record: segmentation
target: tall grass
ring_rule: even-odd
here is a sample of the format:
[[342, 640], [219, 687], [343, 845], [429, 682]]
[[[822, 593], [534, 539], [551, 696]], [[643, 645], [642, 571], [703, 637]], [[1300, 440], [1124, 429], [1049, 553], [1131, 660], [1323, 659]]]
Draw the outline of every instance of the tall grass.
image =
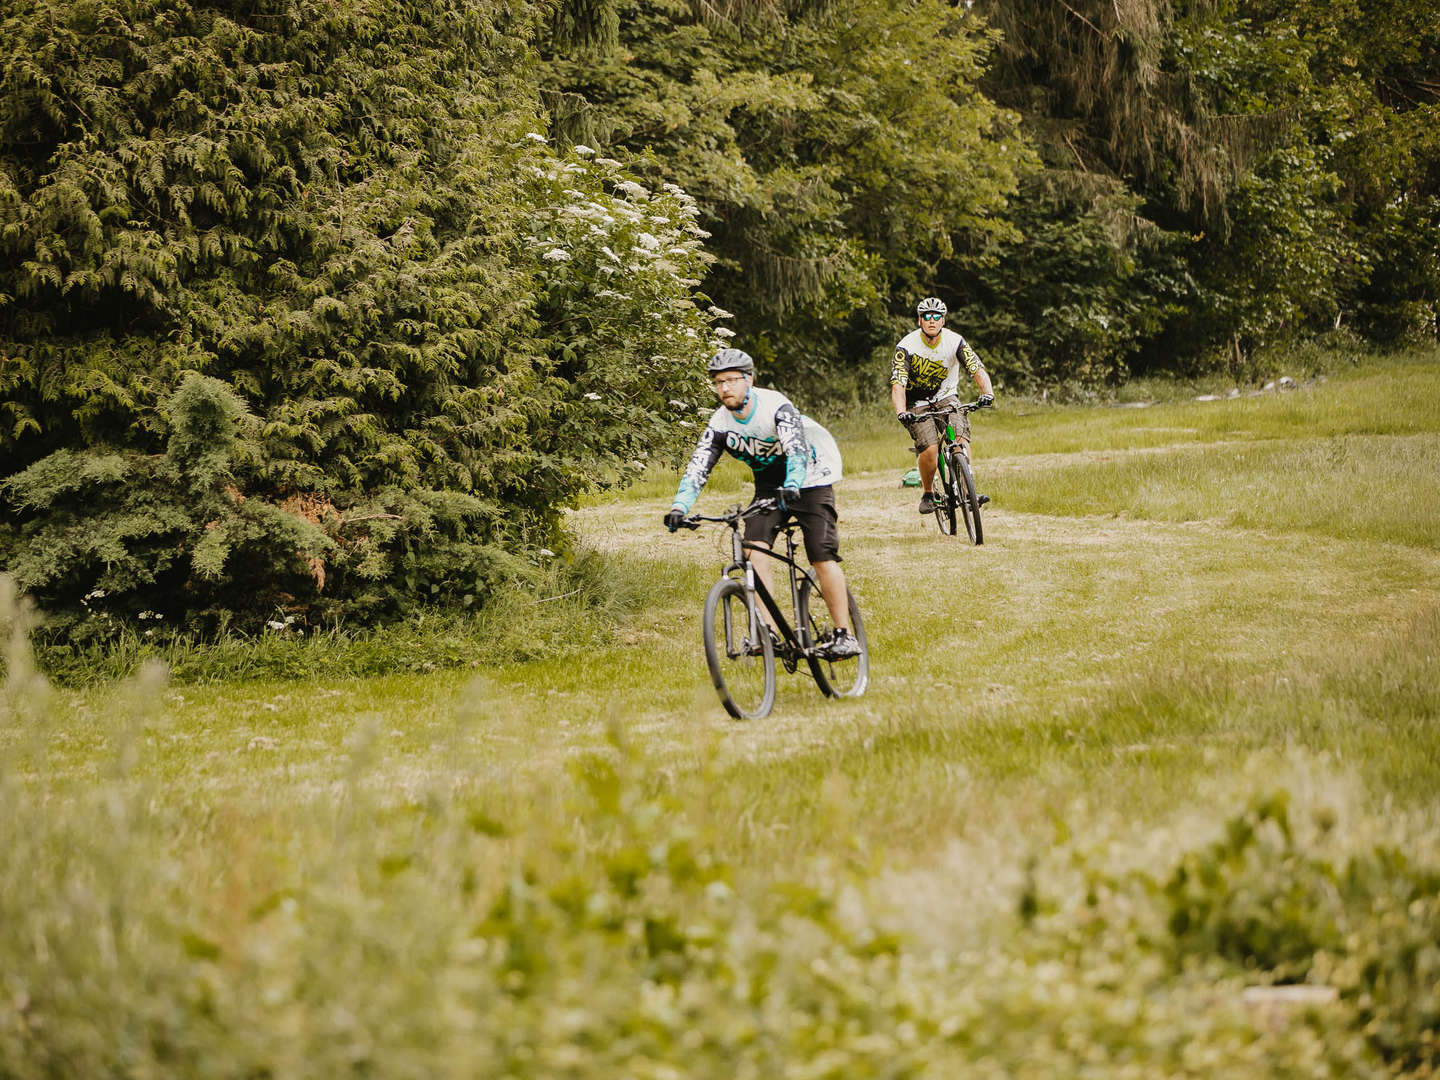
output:
[[[1237, 814], [1214, 842], [1200, 833], [1155, 872], [1118, 872], [1095, 848], [1100, 835], [1066, 836], [1054, 825], [1043, 858], [950, 869], [971, 900], [970, 873], [994, 874], [1012, 886], [978, 906], [891, 907], [881, 859], [832, 860], [842, 843], [759, 874], [727, 859], [723, 835], [733, 824], [709, 797], [727, 781], [710, 766], [658, 785], [646, 757], [617, 733], [604, 753], [578, 759], [525, 801], [523, 813], [476, 781], [463, 753], [398, 801], [373, 738], [352, 741], [331, 797], [304, 799], [261, 787], [236, 800], [161, 792], [142, 766], [163, 676], [152, 666], [115, 696], [101, 776], [79, 784], [42, 780], [26, 751], [8, 750], [0, 776], [0, 809], [10, 826], [0, 887], [0, 947], [7, 995], [0, 999], [0, 1072], [13, 1077], [134, 1075], [809, 1076], [1075, 1075], [1087, 1071], [1200, 1076], [1382, 1076], [1390, 1065], [1433, 1066], [1424, 991], [1430, 976], [1412, 945], [1440, 927], [1440, 910], [1428, 902], [1436, 875], [1338, 844], [1334, 805], [1272, 796]], [[1244, 1006], [1243, 986], [1322, 973], [1338, 994], [1329, 1006], [1277, 1022]], [[810, 813], [842, 841], [858, 824], [839, 779]], [[16, 686], [5, 686], [5, 724], [16, 724]], [[1291, 827], [1292, 802], [1298, 825], [1330, 815], [1325, 833]], [[43, 732], [53, 718], [41, 711], [18, 723]]]
[[86, 645], [40, 646], [39, 666], [53, 680], [67, 686], [97, 685], [131, 675], [148, 661], [163, 664], [175, 682], [188, 684], [242, 680], [360, 677], [496, 666], [551, 656], [566, 656], [610, 642], [613, 628], [652, 600], [665, 581], [640, 559], [610, 560], [582, 550], [573, 559], [557, 559], [534, 586], [503, 591], [476, 612], [433, 611], [391, 626], [377, 628], [315, 627], [308, 633], [286, 627], [253, 634], [226, 633], [211, 641], [181, 632], [166, 634], [131, 626], [109, 639]]

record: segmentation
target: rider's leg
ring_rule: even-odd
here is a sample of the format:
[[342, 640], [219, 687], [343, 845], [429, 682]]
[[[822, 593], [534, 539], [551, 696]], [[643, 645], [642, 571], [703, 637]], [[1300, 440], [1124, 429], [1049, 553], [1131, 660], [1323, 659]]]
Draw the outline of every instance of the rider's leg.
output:
[[833, 489], [827, 486], [803, 490], [801, 504], [797, 506], [795, 515], [801, 526], [806, 555], [817, 579], [834, 628], [852, 631], [848, 613], [849, 599], [845, 576], [840, 564], [838, 522]]
[[811, 564], [820, 585], [821, 592], [830, 614], [833, 625], [849, 632], [851, 628], [848, 613], [848, 593], [843, 569], [838, 561], [828, 560]]
[[952, 415], [951, 423], [956, 433], [956, 439], [967, 460], [971, 460], [969, 449], [971, 430], [968, 413], [957, 410]]
[[933, 483], [938, 461], [938, 444], [931, 444], [917, 455], [917, 461], [922, 487], [925, 492], [933, 492]]

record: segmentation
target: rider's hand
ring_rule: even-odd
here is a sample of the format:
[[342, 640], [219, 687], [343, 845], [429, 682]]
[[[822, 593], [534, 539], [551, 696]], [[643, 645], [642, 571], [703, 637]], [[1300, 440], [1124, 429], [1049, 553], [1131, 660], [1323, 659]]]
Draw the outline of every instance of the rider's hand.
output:
[[915, 415], [912, 411], [907, 410], [897, 413], [897, 420], [903, 424], [908, 424], [913, 423], [916, 419]]
[[994, 394], [980, 394], [977, 400], [977, 406], [980, 408], [992, 407], [994, 403]]
[[798, 501], [800, 497], [800, 493], [799, 488], [788, 486], [781, 489], [779, 503], [779, 509], [783, 512], [788, 508], [793, 507]]
[[672, 508], [664, 517], [664, 523], [668, 530], [672, 533], [679, 529], [684, 519], [684, 511], [679, 508]]

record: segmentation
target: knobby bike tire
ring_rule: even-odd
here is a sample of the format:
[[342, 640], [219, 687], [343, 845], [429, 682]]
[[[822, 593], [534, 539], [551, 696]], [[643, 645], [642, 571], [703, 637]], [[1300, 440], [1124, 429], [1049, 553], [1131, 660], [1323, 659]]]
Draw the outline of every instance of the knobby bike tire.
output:
[[979, 545], [983, 544], [983, 532], [980, 507], [972, 470], [967, 455], [957, 447], [954, 452], [956, 463], [957, 486], [960, 505], [967, 533], [974, 544]]
[[[751, 643], [746, 589], [743, 582], [732, 578], [716, 582], [707, 595], [704, 607], [703, 637], [707, 663], [713, 683], [727, 712], [737, 719], [758, 719], [768, 715], [774, 704], [776, 689], [775, 661], [771, 639], [763, 620], [758, 620], [759, 643]], [[758, 644], [759, 652], [752, 655], [753, 646]]]
[[937, 498], [933, 512], [940, 530], [944, 535], [954, 535], [956, 531], [957, 482], [953, 469], [947, 467], [946, 455], [942, 453], [937, 456], [937, 467], [943, 493], [943, 497]]
[[[807, 662], [821, 692], [830, 697], [856, 697], [863, 694], [868, 684], [869, 657], [868, 644], [863, 620], [855, 595], [847, 590], [851, 630], [862, 648], [858, 657], [832, 661], [816, 657], [807, 657]], [[826, 640], [833, 629], [829, 611], [813, 579], [807, 575], [801, 582], [798, 599], [797, 625], [809, 630], [811, 643]]]

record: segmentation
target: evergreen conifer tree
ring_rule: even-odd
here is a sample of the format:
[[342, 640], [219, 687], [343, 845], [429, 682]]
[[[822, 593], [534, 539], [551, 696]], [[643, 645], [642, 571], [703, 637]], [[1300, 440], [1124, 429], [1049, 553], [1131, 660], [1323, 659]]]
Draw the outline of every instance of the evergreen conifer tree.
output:
[[[530, 566], [529, 551], [553, 540], [560, 510], [582, 490], [631, 475], [642, 452], [676, 436], [660, 421], [695, 383], [689, 370], [705, 350], [706, 319], [690, 298], [703, 261], [683, 193], [636, 193], [615, 166], [549, 147], [536, 112], [526, 8], [496, 0], [85, 0], [21, 0], [6, 7], [0, 72], [0, 556], [51, 612], [78, 619], [97, 590], [116, 612], [161, 611], [178, 620], [213, 613], [390, 615], [421, 599], [482, 595]], [[591, 304], [604, 281], [575, 272], [605, 248], [631, 273], [633, 298]], [[627, 399], [609, 412], [593, 405], [612, 386]], [[627, 328], [608, 337], [601, 326], [601, 309]], [[560, 221], [582, 223], [568, 245]]]

